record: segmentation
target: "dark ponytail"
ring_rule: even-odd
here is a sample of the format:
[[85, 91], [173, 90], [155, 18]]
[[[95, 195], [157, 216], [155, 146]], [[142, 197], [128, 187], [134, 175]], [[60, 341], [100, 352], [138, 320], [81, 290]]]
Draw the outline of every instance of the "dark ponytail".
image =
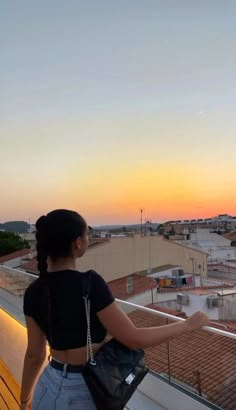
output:
[[47, 255], [45, 239], [46, 233], [46, 222], [47, 218], [46, 216], [42, 216], [37, 220], [36, 225], [36, 237], [37, 243], [36, 248], [37, 252], [38, 270], [41, 278], [42, 277], [47, 275]]

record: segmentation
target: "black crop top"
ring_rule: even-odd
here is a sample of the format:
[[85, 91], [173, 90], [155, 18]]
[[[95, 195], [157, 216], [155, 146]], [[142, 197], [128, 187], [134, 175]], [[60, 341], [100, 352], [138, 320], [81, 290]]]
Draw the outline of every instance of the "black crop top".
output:
[[[88, 275], [88, 271], [84, 273], [73, 270], [65, 270], [49, 273], [46, 277], [36, 279], [26, 290], [24, 297], [24, 314], [33, 318], [39, 326], [45, 335], [51, 347], [57, 350], [66, 350], [86, 346], [87, 340], [87, 326], [83, 296], [82, 291], [82, 275]], [[90, 292], [91, 308], [90, 318], [91, 324], [91, 334], [93, 343], [98, 343], [103, 340], [107, 332], [97, 317], [96, 313], [113, 303], [114, 299], [108, 286], [102, 277], [94, 271], [91, 272], [91, 288]], [[49, 308], [49, 297], [51, 307]]]

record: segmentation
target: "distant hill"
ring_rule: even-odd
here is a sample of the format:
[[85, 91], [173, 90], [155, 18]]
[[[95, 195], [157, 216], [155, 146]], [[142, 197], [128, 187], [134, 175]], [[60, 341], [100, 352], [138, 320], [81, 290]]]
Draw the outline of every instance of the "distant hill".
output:
[[11, 222], [0, 223], [0, 230], [4, 230], [10, 232], [23, 233], [27, 233], [30, 226], [29, 224], [23, 221], [9, 221]]
[[93, 227], [93, 229], [102, 230], [118, 229], [124, 228], [122, 227], [126, 225], [100, 225], [102, 226], [97, 226]]

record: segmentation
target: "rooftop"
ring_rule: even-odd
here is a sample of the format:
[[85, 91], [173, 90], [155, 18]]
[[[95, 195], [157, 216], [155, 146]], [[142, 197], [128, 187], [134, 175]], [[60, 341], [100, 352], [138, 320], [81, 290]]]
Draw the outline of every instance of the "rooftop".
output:
[[170, 315], [172, 315], [178, 317], [187, 318], [185, 312], [181, 312], [176, 310], [164, 307], [157, 306], [154, 304], [150, 304], [146, 306], [146, 307], [156, 311], [159, 312], [166, 313]]
[[[233, 274], [236, 274], [236, 267], [228, 265], [229, 264], [223, 263], [217, 263], [213, 264], [208, 264], [208, 272], [215, 271]], [[232, 260], [228, 261], [232, 263], [236, 263]], [[236, 280], [236, 275], [235, 278]]]
[[[194, 403], [199, 399], [204, 398], [225, 410], [235, 410], [236, 396], [236, 347], [234, 338], [224, 336], [222, 330], [227, 330], [236, 339], [236, 322], [214, 321], [209, 325], [219, 334], [203, 330], [179, 337], [171, 341], [152, 348], [146, 349], [146, 356], [147, 364], [153, 372], [150, 377], [154, 375], [154, 382], [150, 391], [149, 379], [146, 383], [143, 395], [138, 391], [135, 397], [141, 401], [139, 405], [129, 406], [131, 410], [142, 408], [149, 410], [154, 409], [176, 410], [193, 409], [202, 410], [205, 406], [187, 406], [180, 407], [176, 404], [163, 404], [170, 394], [175, 397], [174, 391], [182, 389], [188, 389], [189, 394], [195, 394]], [[134, 310], [128, 315], [138, 327], [156, 326], [168, 323], [174, 320], [182, 320], [184, 314], [180, 312], [158, 307], [154, 305], [148, 305], [148, 309], [134, 305], [128, 302], [122, 302]], [[15, 312], [22, 311], [22, 299], [15, 297], [15, 301], [20, 299], [21, 303], [13, 302], [12, 294], [10, 299], [6, 291], [0, 294], [0, 306], [7, 311], [19, 321], [23, 322]], [[8, 271], [12, 274], [13, 269], [0, 268], [1, 278], [9, 279], [8, 286], [16, 286], [10, 281], [25, 280], [25, 285], [34, 279], [32, 275], [14, 270], [14, 275], [7, 275]], [[170, 383], [176, 383], [176, 387], [171, 387], [166, 396], [162, 396], [162, 391], [158, 389], [159, 384], [158, 377], [165, 381], [170, 387]], [[2, 341], [9, 350], [12, 345], [4, 336]], [[151, 279], [134, 274], [134, 283], [140, 279]], [[15, 363], [12, 357], [18, 349], [11, 352], [11, 363]], [[187, 396], [182, 396], [185, 404]], [[212, 404], [207, 407], [216, 409]], [[118, 280], [110, 282], [114, 285]], [[0, 350], [0, 360], [2, 354]], [[147, 398], [149, 398], [147, 406]]]
[[37, 263], [37, 259], [35, 258], [32, 259], [20, 265], [20, 268], [26, 270], [26, 271], [30, 271], [36, 273], [38, 272]]
[[234, 232], [230, 232], [223, 234], [224, 237], [230, 240], [236, 240], [236, 231], [232, 231]]
[[[164, 265], [152, 268], [152, 273], [155, 273], [169, 270], [174, 269], [180, 268], [180, 266], [178, 265], [177, 265], [168, 264]], [[146, 275], [151, 274], [146, 270], [142, 270], [144, 271], [139, 271], [139, 274], [144, 275]]]
[[[192, 391], [199, 392], [210, 401], [216, 404], [226, 410], [235, 410], [236, 406], [236, 357], [235, 340], [201, 330], [177, 338], [168, 344], [164, 343], [158, 346], [146, 349], [146, 358], [148, 366], [153, 370], [174, 380], [178, 380], [182, 384], [189, 387]], [[133, 322], [139, 327], [145, 326], [149, 327], [163, 325], [167, 323], [166, 318], [162, 318], [147, 312], [136, 310], [129, 314]], [[228, 325], [227, 330], [232, 333], [236, 334], [236, 327]], [[217, 324], [210, 325], [217, 328]], [[169, 318], [168, 322], [171, 323]]]
[[196, 288], [198, 289], [193, 289], [188, 293], [200, 296], [207, 295], [209, 294], [209, 290], [207, 290], [203, 288]]
[[227, 283], [224, 281], [223, 283], [213, 284], [211, 284], [203, 286], [196, 287], [190, 286], [186, 286], [186, 285], [179, 288], [173, 287], [167, 288], [169, 287], [160, 287], [158, 290], [158, 292], [162, 293], [175, 292], [202, 292], [206, 291], [208, 294], [210, 289], [211, 290], [222, 288], [228, 289], [229, 288], [234, 288], [235, 286], [235, 284], [229, 282]]
[[[113, 293], [114, 297], [121, 299], [126, 299], [138, 294], [140, 294], [152, 289], [156, 289], [157, 285], [154, 279], [149, 277], [143, 276], [138, 275], [140, 274], [135, 273], [127, 277], [125, 277], [108, 282], [109, 287]], [[133, 283], [132, 285], [133, 291], [132, 291], [128, 293], [127, 290], [127, 278], [131, 278], [133, 279]]]
[[0, 259], [0, 264], [11, 260], [14, 259], [22, 257], [30, 254], [32, 250], [27, 248], [20, 250], [9, 254], [4, 256], [1, 256]]

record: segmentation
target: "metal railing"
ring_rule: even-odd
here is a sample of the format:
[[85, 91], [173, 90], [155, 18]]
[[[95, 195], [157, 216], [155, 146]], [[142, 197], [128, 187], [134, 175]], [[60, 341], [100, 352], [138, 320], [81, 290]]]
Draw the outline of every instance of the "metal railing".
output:
[[[236, 326], [229, 324], [229, 331], [209, 326], [204, 327], [191, 333], [187, 333], [152, 347], [145, 349], [147, 366], [158, 376], [165, 379], [173, 388], [173, 384], [180, 388], [185, 390], [185, 394], [190, 396], [194, 393], [196, 399], [212, 409], [236, 410], [236, 376], [234, 376], [236, 368], [236, 346], [234, 342], [236, 338]], [[187, 319], [146, 307], [137, 304], [119, 299], [115, 299], [138, 327], [160, 326], [168, 324], [174, 321], [183, 321]], [[227, 329], [225, 324], [218, 323], [212, 320], [212, 323]], [[161, 317], [157, 322], [157, 316]]]
[[[149, 308], [135, 304], [130, 302], [124, 301], [120, 299], [116, 299], [117, 302], [121, 304], [125, 304], [125, 305], [134, 307], [137, 309], [151, 313], [163, 317], [176, 321], [184, 321], [187, 319], [182, 318], [169, 314], [159, 311]], [[236, 334], [208, 326], [206, 326], [202, 329], [222, 336], [223, 336], [234, 339], [236, 339]]]

